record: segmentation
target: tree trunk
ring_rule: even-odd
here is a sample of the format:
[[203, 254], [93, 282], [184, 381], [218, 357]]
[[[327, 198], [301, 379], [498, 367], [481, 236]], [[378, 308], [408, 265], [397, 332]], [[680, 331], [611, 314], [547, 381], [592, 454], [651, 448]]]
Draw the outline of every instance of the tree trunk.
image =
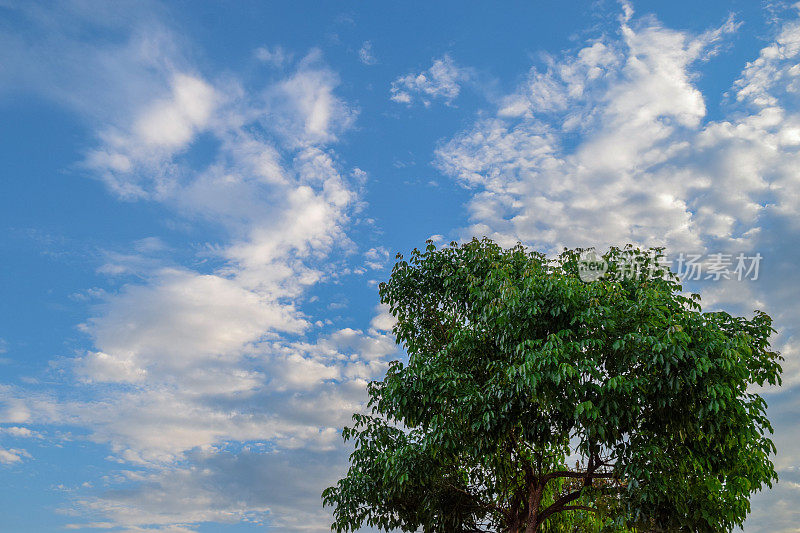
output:
[[544, 486], [539, 479], [530, 489], [528, 501], [528, 514], [526, 524], [525, 533], [535, 533], [538, 528], [538, 523], [541, 500], [544, 490]]

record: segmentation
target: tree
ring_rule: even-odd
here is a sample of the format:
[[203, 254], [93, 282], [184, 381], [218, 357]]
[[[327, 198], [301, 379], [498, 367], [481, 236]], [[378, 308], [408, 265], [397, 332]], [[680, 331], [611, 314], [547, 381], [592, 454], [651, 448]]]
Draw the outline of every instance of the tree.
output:
[[[431, 243], [405, 261], [400, 254], [388, 282], [380, 285], [380, 296], [397, 320], [393, 331], [408, 353], [408, 363], [392, 362], [383, 381], [369, 383], [369, 414], [354, 414], [354, 426], [343, 430], [344, 439], [355, 443], [348, 475], [323, 493], [323, 504], [334, 507], [333, 531], [353, 531], [366, 524], [384, 530], [451, 532], [619, 531], [628, 528], [650, 531], [729, 531], [746, 519], [751, 494], [778, 479], [769, 456], [775, 452], [764, 399], [747, 389], [751, 384], [780, 384], [780, 355], [770, 349], [768, 338], [774, 332], [769, 315], [756, 311], [752, 319], [701, 310], [699, 294], [685, 295], [676, 276], [657, 267], [658, 249], [613, 248], [603, 256], [610, 268], [601, 280], [585, 283], [577, 276], [581, 250], [567, 250], [553, 261], [520, 245], [506, 250], [486, 239], [438, 249]], [[568, 468], [578, 456], [583, 466]]]

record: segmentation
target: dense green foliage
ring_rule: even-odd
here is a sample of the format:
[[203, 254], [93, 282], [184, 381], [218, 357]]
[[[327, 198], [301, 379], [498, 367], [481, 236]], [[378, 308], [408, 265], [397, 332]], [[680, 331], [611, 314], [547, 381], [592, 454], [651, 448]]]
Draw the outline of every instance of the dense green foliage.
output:
[[[763, 398], [747, 390], [751, 384], [780, 383], [780, 355], [770, 350], [771, 318], [757, 310], [751, 320], [719, 312], [702, 312], [698, 295], [684, 295], [676, 276], [658, 269], [656, 276], [613, 277], [626, 261], [646, 269], [653, 265], [652, 250], [613, 249], [604, 256], [611, 266], [606, 278], [584, 284], [577, 275], [578, 249], [551, 259], [520, 246], [505, 250], [487, 239], [412, 252], [408, 262], [399, 256], [389, 281], [380, 287], [380, 297], [397, 319], [394, 332], [409, 354], [408, 363], [392, 362], [384, 380], [369, 384], [369, 414], [354, 414], [355, 425], [342, 433], [355, 446], [348, 475], [323, 493], [324, 504], [334, 507], [334, 531], [352, 531], [366, 524], [386, 530], [445, 532], [623, 531], [728, 531], [745, 521], [751, 493], [777, 479], [769, 455], [774, 452]], [[578, 468], [566, 465], [581, 457]]]

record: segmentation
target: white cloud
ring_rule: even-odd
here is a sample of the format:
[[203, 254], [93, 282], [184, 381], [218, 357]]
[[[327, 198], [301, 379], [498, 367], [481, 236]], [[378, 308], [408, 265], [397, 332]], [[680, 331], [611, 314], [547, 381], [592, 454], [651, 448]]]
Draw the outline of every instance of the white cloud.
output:
[[207, 129], [214, 112], [221, 103], [220, 94], [204, 80], [196, 76], [175, 71], [170, 81], [169, 94], [143, 106], [139, 109], [127, 131], [114, 127], [106, 128], [100, 135], [104, 146], [87, 154], [86, 165], [98, 173], [114, 192], [124, 197], [165, 196], [174, 193], [179, 178], [171, 161], [174, 156], [187, 148], [199, 133]]
[[320, 51], [314, 51], [301, 61], [295, 73], [280, 83], [272, 90], [268, 92], [270, 99], [269, 104], [277, 111], [274, 116], [269, 117], [284, 133], [289, 143], [306, 145], [316, 143], [325, 143], [335, 141], [337, 133], [350, 126], [355, 117], [355, 111], [333, 95], [333, 90], [338, 83], [338, 77], [331, 71], [320, 66]]
[[[700, 228], [689, 211], [691, 197], [705, 192], [702, 177], [663, 167], [687, 155], [687, 139], [695, 134], [706, 109], [702, 96], [692, 83], [691, 65], [700, 59], [709, 44], [705, 35], [697, 38], [653, 24], [635, 28], [623, 24], [619, 41], [594, 43], [562, 61], [551, 60], [546, 73], [534, 69], [518, 92], [505, 98], [496, 119], [485, 119], [438, 150], [439, 167], [465, 184], [479, 190], [469, 208], [476, 223], [470, 233], [491, 233], [504, 243], [520, 239], [551, 251], [566, 245], [592, 244], [600, 245], [630, 241], [697, 247], [701, 241], [699, 232], [713, 230], [708, 226]], [[566, 139], [581, 139], [576, 148], [566, 148]]]
[[[769, 123], [769, 112], [739, 117], [737, 127], [728, 122], [700, 124], [705, 116], [704, 98], [693, 84], [693, 65], [705, 58], [721, 37], [736, 26], [731, 22], [698, 37], [664, 28], [656, 23], [621, 26], [619, 41], [597, 42], [579, 51], [574, 57], [551, 61], [546, 72], [532, 71], [525, 86], [505, 99], [495, 119], [486, 119], [439, 149], [439, 166], [468, 186], [480, 189], [470, 208], [477, 233], [491, 231], [504, 242], [518, 238], [552, 250], [564, 245], [621, 243], [631, 241], [694, 249], [712, 242], [749, 249], [758, 230], [753, 224], [763, 206], [759, 200], [770, 184], [763, 179], [763, 162], [771, 157], [768, 138], [752, 131]], [[746, 152], [731, 144], [733, 138], [751, 145]]]
[[30, 438], [38, 436], [38, 434], [30, 429], [25, 427], [15, 426], [10, 426], [6, 427], [0, 427], [0, 434], [5, 434], [13, 437], [20, 438]]
[[172, 93], [169, 99], [155, 103], [149, 107], [133, 126], [133, 130], [138, 138], [151, 149], [160, 147], [175, 148], [183, 147], [192, 139], [196, 132], [205, 129], [216, 105], [217, 97], [213, 88], [202, 80], [185, 74], [177, 74], [172, 81]]
[[282, 67], [291, 61], [293, 55], [280, 46], [275, 46], [273, 47], [260, 47], [255, 51], [255, 55], [258, 60], [275, 67]]
[[449, 105], [459, 96], [462, 83], [470, 78], [469, 71], [456, 65], [449, 55], [445, 55], [441, 58], [434, 60], [430, 68], [418, 74], [410, 74], [397, 78], [391, 85], [391, 100], [410, 105], [416, 100], [420, 101], [426, 107], [430, 105], [433, 100], [440, 99]]
[[[74, 371], [85, 385], [108, 383], [126, 385], [119, 389], [97, 388], [95, 402], [58, 405], [59, 417], [90, 429], [93, 441], [110, 444], [116, 456], [125, 461], [164, 469], [194, 449], [229, 441], [262, 441], [286, 449], [327, 449], [339, 444], [336, 429], [363, 400], [363, 382], [385, 368], [377, 359], [395, 352], [381, 333], [359, 334], [363, 353], [341, 353], [356, 342], [342, 332], [310, 342], [284, 339], [306, 333], [309, 323], [297, 306], [308, 288], [325, 277], [328, 266], [318, 267], [334, 246], [348, 246], [344, 228], [356, 196], [352, 186], [342, 175], [331, 152], [323, 146], [352, 121], [352, 114], [334, 94], [336, 78], [313, 54], [300, 63], [298, 70], [252, 99], [243, 94], [223, 105], [214, 105], [202, 122], [219, 143], [215, 160], [206, 169], [183, 171], [172, 135], [165, 142], [167, 149], [159, 160], [131, 157], [137, 163], [129, 167], [101, 169], [112, 190], [125, 197], [127, 184], [183, 214], [218, 222], [232, 237], [207, 252], [222, 265], [204, 273], [141, 259], [167, 250], [162, 242], [151, 239], [135, 243], [136, 253], [112, 257], [123, 272], [135, 271], [145, 279], [106, 296], [82, 329], [92, 336], [96, 349], [74, 360]], [[113, 148], [130, 155], [145, 143], [137, 129], [164, 102], [145, 106], [134, 116], [132, 129]], [[185, 129], [181, 149], [191, 144], [200, 130], [200, 126]], [[29, 408], [29, 416], [55, 423], [57, 417]], [[208, 94], [222, 94], [221, 89], [209, 89]]]
[[396, 322], [395, 318], [391, 313], [388, 305], [380, 304], [377, 309], [378, 313], [371, 321], [371, 327], [378, 331], [391, 332]]
[[[314, 351], [323, 345], [284, 342], [281, 334], [300, 335], [309, 325], [294, 303], [325, 274], [312, 264], [324, 258], [337, 239], [342, 240], [348, 210], [356, 195], [341, 175], [330, 153], [319, 144], [335, 139], [332, 133], [351, 119], [333, 93], [335, 76], [306, 60], [293, 75], [267, 90], [267, 101], [251, 100], [249, 106], [217, 108], [211, 132], [220, 139], [219, 159], [203, 171], [189, 173], [172, 184], [149, 189], [151, 196], [180, 211], [219, 222], [231, 231], [232, 239], [211, 252], [223, 265], [213, 272], [202, 273], [180, 268], [157, 268], [145, 273], [148, 282], [129, 286], [109, 296], [83, 328], [92, 336], [97, 349], [76, 360], [75, 371], [85, 383], [105, 382], [128, 383], [135, 388], [101, 395], [90, 407], [78, 403], [63, 407], [74, 418], [93, 429], [92, 440], [110, 443], [119, 457], [139, 464], [166, 464], [195, 448], [226, 441], [263, 440], [284, 447], [330, 447], [338, 438], [330, 421], [297, 422], [297, 413], [276, 414], [274, 394], [301, 393], [314, 398], [325, 383], [363, 378], [364, 372], [341, 372], [361, 359], [348, 362], [334, 349], [322, 355]], [[285, 122], [270, 130], [287, 143], [273, 146], [249, 132], [258, 126], [265, 111], [284, 117]], [[141, 182], [136, 170], [112, 173], [116, 183]], [[282, 149], [294, 157], [290, 169], [280, 163]], [[174, 155], [159, 164], [174, 166]], [[255, 401], [262, 402], [255, 413], [252, 406]]]
[[24, 450], [16, 449], [7, 449], [0, 447], [0, 464], [9, 465], [21, 462], [26, 458], [31, 458], [30, 454]]
[[97, 310], [101, 313], [89, 321], [86, 329], [92, 336], [99, 351], [87, 355], [80, 363], [81, 372], [88, 380], [111, 381], [136, 381], [145, 378], [150, 368], [158, 367], [165, 371], [177, 371], [224, 358], [240, 358], [249, 344], [262, 339], [266, 332], [301, 332], [307, 324], [290, 305], [280, 304], [264, 295], [248, 290], [233, 280], [217, 275], [203, 275], [188, 271], [167, 270], [158, 273], [149, 285], [129, 286]]
[[389, 259], [389, 253], [387, 249], [381, 246], [375, 247], [368, 250], [364, 253], [366, 267], [373, 270], [381, 270], [385, 267]]
[[800, 37], [797, 24], [785, 24], [774, 42], [762, 49], [758, 58], [747, 64], [742, 77], [737, 83], [736, 99], [740, 101], [751, 101], [754, 105], [762, 107], [772, 107], [780, 104], [785, 96], [800, 93], [800, 68], [790, 61], [800, 53]]
[[359, 50], [359, 60], [366, 65], [373, 65], [377, 63], [377, 59], [374, 55], [373, 49], [371, 41], [365, 41]]
[[[157, 531], [173, 531], [172, 527], [182, 528], [192, 524], [207, 522], [233, 523], [241, 521], [263, 526], [265, 522], [282, 531], [320, 531], [328, 529], [330, 520], [320, 503], [319, 489], [334, 483], [339, 472], [344, 467], [346, 456], [340, 451], [317, 452], [299, 451], [291, 453], [276, 452], [256, 446], [248, 446], [241, 450], [233, 450], [212, 448], [195, 451], [190, 457], [191, 467], [158, 472], [142, 475], [131, 472], [127, 477], [138, 482], [134, 489], [125, 491], [108, 491], [99, 498], [83, 498], [75, 501], [75, 510], [83, 513], [87, 508], [101, 515], [116, 517], [114, 525], [128, 527], [130, 531], [139, 531], [140, 523], [155, 525]], [[86, 526], [76, 523], [76, 528]]]

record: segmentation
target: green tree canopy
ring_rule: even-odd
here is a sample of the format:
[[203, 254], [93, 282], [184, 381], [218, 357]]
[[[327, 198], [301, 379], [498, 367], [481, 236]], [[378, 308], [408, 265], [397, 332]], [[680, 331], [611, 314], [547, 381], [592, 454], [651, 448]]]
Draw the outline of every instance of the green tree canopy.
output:
[[[383, 380], [369, 384], [369, 414], [354, 414], [354, 426], [343, 430], [344, 439], [354, 443], [350, 469], [344, 478], [323, 493], [324, 504], [334, 507], [334, 531], [351, 531], [367, 525], [385, 530], [440, 532], [495, 532], [577, 531], [588, 522], [605, 531], [623, 527], [660, 531], [728, 531], [742, 523], [749, 511], [749, 495], [777, 479], [770, 455], [775, 452], [764, 399], [748, 390], [750, 384], [780, 383], [780, 356], [770, 349], [771, 318], [757, 310], [751, 320], [721, 312], [702, 312], [699, 295], [685, 295], [675, 275], [656, 269], [657, 276], [647, 276], [655, 250], [613, 248], [604, 256], [610, 266], [605, 278], [585, 284], [578, 276], [579, 250], [566, 251], [554, 260], [520, 245], [506, 250], [486, 239], [438, 249], [430, 242], [424, 251], [414, 250], [407, 262], [400, 255], [388, 282], [380, 286], [380, 296], [397, 320], [394, 333], [409, 355], [407, 364], [392, 362]], [[626, 263], [640, 266], [639, 275], [618, 276]]]

